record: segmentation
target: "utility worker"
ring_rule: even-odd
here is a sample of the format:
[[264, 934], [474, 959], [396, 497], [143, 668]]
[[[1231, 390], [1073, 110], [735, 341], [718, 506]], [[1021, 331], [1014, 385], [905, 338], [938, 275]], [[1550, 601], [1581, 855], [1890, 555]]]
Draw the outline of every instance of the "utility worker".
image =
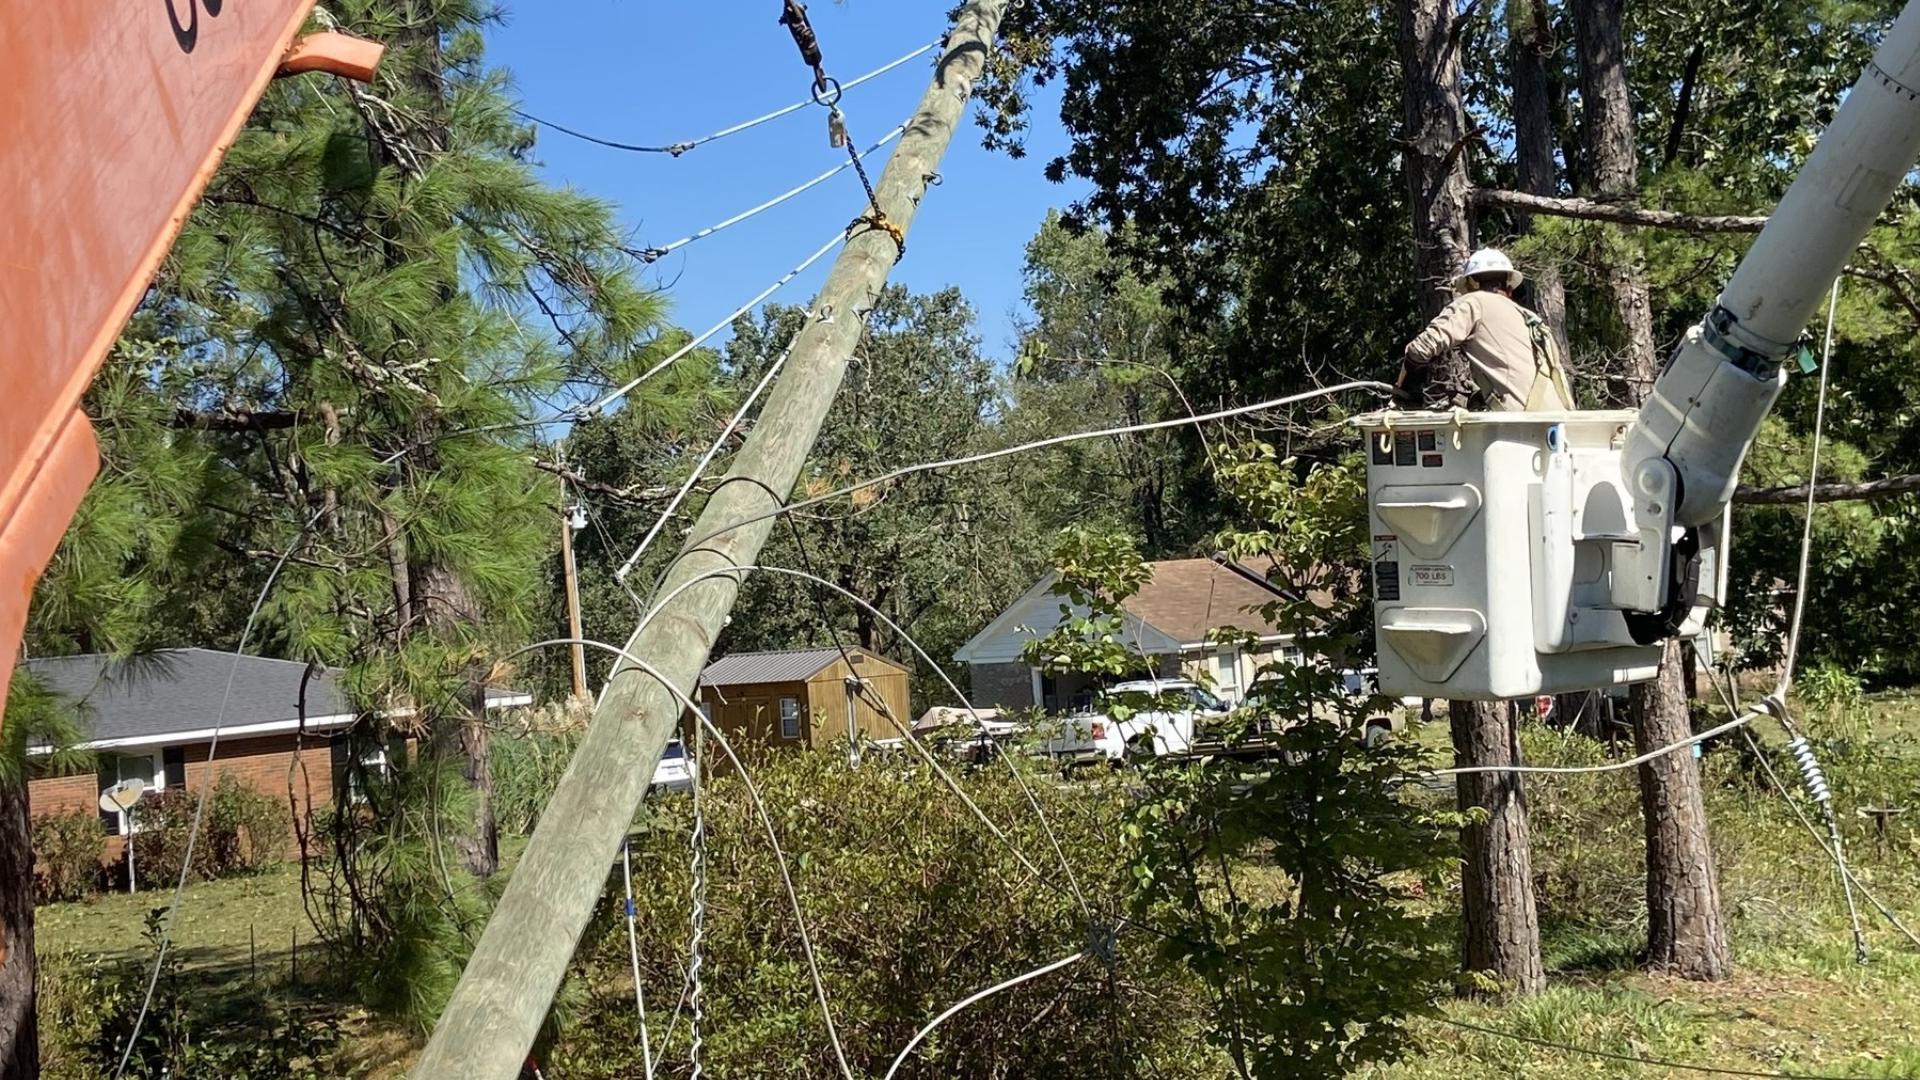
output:
[[1505, 254], [1492, 248], [1473, 252], [1452, 282], [1458, 295], [1405, 349], [1395, 395], [1396, 403], [1418, 406], [1430, 363], [1453, 349], [1465, 352], [1475, 389], [1457, 388], [1455, 404], [1482, 411], [1548, 411], [1573, 409], [1573, 399], [1558, 358], [1554, 338], [1544, 320], [1515, 301], [1512, 294], [1524, 279]]

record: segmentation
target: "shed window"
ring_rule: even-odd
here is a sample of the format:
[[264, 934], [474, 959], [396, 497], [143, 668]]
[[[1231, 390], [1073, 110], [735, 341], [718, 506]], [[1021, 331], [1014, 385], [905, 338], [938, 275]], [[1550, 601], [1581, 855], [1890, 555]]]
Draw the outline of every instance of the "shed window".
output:
[[779, 703], [781, 737], [785, 739], [798, 739], [800, 735], [800, 703], [797, 697], [782, 697]]

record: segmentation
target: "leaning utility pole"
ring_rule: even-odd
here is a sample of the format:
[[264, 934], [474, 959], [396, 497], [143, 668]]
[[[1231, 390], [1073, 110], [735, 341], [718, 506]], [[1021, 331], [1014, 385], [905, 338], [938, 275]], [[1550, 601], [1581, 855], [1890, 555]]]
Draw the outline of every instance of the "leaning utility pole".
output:
[[[679, 723], [682, 707], [673, 693], [622, 661], [615, 669], [591, 723], [413, 1073], [415, 1080], [513, 1080], [518, 1076], [608, 877], [610, 867], [648, 788], [665, 744]], [[858, 228], [836, 261], [746, 444], [690, 532], [699, 545], [684, 549], [663, 583], [660, 596], [714, 568], [753, 566], [775, 522], [770, 518], [727, 528], [769, 508], [769, 492], [790, 493], [816, 438], [871, 309], [898, 254], [894, 237], [881, 228]], [[1009, 0], [970, 0], [959, 13], [926, 94], [880, 179], [875, 196], [885, 219], [905, 231], [954, 134]], [[626, 650], [650, 663], [682, 689], [691, 691], [738, 592], [738, 581], [716, 576], [693, 585], [632, 636]]]

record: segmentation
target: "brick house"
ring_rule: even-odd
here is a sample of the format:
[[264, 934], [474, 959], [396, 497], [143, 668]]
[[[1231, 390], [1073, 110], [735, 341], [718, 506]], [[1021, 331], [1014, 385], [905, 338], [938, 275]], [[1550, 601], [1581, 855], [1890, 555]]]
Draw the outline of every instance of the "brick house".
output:
[[[98, 795], [117, 781], [138, 778], [160, 790], [200, 790], [220, 774], [231, 774], [264, 793], [285, 800], [296, 751], [306, 777], [293, 790], [301, 812], [332, 802], [347, 772], [348, 734], [359, 715], [349, 704], [336, 669], [321, 669], [305, 684], [305, 721], [300, 717], [304, 663], [187, 647], [126, 658], [95, 654], [28, 660], [24, 665], [43, 685], [75, 706], [87, 738], [78, 748], [91, 752], [95, 771], [32, 777], [28, 789], [34, 816], [80, 811], [100, 816], [104, 833], [103, 858], [118, 859], [129, 827], [126, 815], [99, 810]], [[490, 688], [489, 709], [531, 704], [530, 696]], [[384, 766], [386, 750], [360, 748], [367, 765]], [[216, 718], [220, 718], [218, 746], [211, 764], [207, 758]]]
[[[1301, 662], [1304, 653], [1294, 638], [1269, 622], [1260, 612], [1267, 605], [1283, 599], [1300, 599], [1255, 567], [1216, 557], [1151, 562], [1151, 579], [1121, 605], [1127, 632], [1135, 649], [1155, 661], [1157, 676], [1190, 678], [1210, 683], [1216, 695], [1231, 705], [1240, 703], [1262, 666], [1275, 662]], [[976, 706], [1015, 709], [1039, 707], [1051, 712], [1085, 706], [1092, 698], [1097, 680], [1070, 673], [1051, 677], [1025, 661], [1023, 653], [1028, 642], [1052, 631], [1062, 620], [1064, 598], [1052, 591], [1059, 577], [1050, 571], [954, 654], [954, 659], [970, 667], [972, 700]], [[1254, 644], [1249, 647], [1213, 641], [1221, 630], [1253, 634]]]

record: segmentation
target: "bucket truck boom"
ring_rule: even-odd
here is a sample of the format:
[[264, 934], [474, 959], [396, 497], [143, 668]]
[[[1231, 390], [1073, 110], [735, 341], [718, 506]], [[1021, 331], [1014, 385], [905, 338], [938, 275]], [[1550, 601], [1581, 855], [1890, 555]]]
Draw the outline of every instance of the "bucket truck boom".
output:
[[1355, 420], [1368, 439], [1375, 612], [1381, 690], [1393, 695], [1495, 700], [1602, 687], [1652, 678], [1667, 639], [1698, 633], [1708, 612], [1724, 600], [1728, 509], [1746, 453], [1786, 382], [1781, 360], [1797, 341], [1827, 290], [1920, 155], [1920, 0], [1903, 10], [1712, 309], [1665, 364], [1640, 412], [1498, 413], [1379, 412]]

